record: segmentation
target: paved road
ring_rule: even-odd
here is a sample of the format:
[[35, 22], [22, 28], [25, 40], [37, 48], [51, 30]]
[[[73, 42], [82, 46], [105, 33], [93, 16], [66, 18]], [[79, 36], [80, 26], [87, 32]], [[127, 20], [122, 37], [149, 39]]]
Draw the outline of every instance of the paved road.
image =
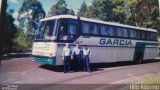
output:
[[[7, 58], [7, 60], [3, 60], [1, 63], [0, 83], [5, 83], [24, 84], [96, 84], [100, 85], [103, 84], [112, 84], [110, 85], [117, 84], [130, 84], [141, 80], [146, 78], [160, 75], [160, 59], [156, 59], [151, 61], [147, 61], [142, 64], [138, 65], [135, 65], [130, 62], [109, 63], [103, 64], [98, 64], [92, 65], [93, 69], [93, 71], [92, 73], [84, 72], [76, 72], [64, 74], [63, 71], [62, 67], [42, 66], [32, 61], [32, 57], [29, 55], [25, 55], [27, 56], [16, 58]], [[107, 87], [105, 86], [101, 86], [95, 89], [95, 90], [99, 88], [102, 89]], [[91, 86], [89, 87], [94, 88], [94, 86]]]

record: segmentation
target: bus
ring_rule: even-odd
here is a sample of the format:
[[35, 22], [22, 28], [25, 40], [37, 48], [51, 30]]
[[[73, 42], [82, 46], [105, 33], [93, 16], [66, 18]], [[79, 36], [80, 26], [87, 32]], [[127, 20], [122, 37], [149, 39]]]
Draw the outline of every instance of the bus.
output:
[[72, 49], [75, 45], [75, 43], [80, 43], [80, 46], [86, 45], [91, 49], [92, 53], [92, 57], [90, 61], [92, 63], [106, 63], [111, 62], [128, 61], [132, 61], [136, 63], [140, 63], [144, 60], [154, 59], [154, 58], [158, 56], [159, 49], [158, 48], [158, 37], [157, 30], [153, 29], [136, 27], [117, 23], [109, 22], [98, 20], [81, 17], [68, 15], [60, 15], [56, 16], [48, 17], [41, 19], [38, 28], [38, 30], [36, 30], [36, 35], [35, 39], [33, 43], [33, 51], [32, 49], [33, 60], [37, 63], [44, 65], [63, 65], [63, 60], [61, 60], [62, 56], [62, 49], [64, 48], [65, 44], [65, 43], [69, 43]]

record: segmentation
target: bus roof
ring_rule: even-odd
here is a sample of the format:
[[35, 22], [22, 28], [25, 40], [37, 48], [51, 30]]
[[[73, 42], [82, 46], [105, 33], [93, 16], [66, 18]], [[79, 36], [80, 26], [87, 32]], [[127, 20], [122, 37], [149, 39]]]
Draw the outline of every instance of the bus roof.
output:
[[[139, 27], [127, 25], [116, 23], [112, 22], [108, 22], [99, 20], [86, 18], [84, 17], [80, 17], [80, 20], [85, 21], [97, 23], [109, 25], [123, 27], [134, 29], [147, 31], [156, 32], [158, 31], [156, 29], [146, 28]], [[69, 19], [78, 19], [78, 16], [66, 15], [56, 15], [58, 16], [47, 17], [43, 19], [39, 20], [41, 21], [45, 21], [55, 19], [67, 18], [67, 19], [71, 18]]]

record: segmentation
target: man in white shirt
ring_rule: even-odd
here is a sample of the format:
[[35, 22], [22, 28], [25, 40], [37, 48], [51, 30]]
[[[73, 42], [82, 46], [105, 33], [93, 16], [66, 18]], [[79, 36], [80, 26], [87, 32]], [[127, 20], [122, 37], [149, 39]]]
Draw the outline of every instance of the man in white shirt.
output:
[[90, 72], [91, 72], [90, 65], [90, 64], [91, 50], [86, 46], [84, 46], [83, 51], [83, 60], [84, 70]]
[[75, 66], [74, 64], [75, 71], [78, 70], [79, 72], [82, 68], [82, 63], [81, 59], [82, 55], [82, 51], [80, 47], [79, 48], [79, 43], [76, 43], [76, 47], [73, 48], [72, 56], [72, 60], [74, 56], [75, 64], [74, 62]]
[[70, 61], [72, 52], [70, 46], [69, 48], [69, 43], [66, 43], [66, 46], [63, 48], [62, 55], [64, 62], [64, 73], [66, 73], [70, 71]]

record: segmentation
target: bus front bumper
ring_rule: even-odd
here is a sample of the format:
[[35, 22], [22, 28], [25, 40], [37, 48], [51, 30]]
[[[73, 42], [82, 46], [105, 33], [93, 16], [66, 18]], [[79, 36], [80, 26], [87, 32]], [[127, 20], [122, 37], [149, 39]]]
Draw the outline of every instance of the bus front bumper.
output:
[[52, 57], [40, 56], [33, 56], [34, 61], [39, 64], [46, 65], [55, 65], [56, 61], [56, 57]]

